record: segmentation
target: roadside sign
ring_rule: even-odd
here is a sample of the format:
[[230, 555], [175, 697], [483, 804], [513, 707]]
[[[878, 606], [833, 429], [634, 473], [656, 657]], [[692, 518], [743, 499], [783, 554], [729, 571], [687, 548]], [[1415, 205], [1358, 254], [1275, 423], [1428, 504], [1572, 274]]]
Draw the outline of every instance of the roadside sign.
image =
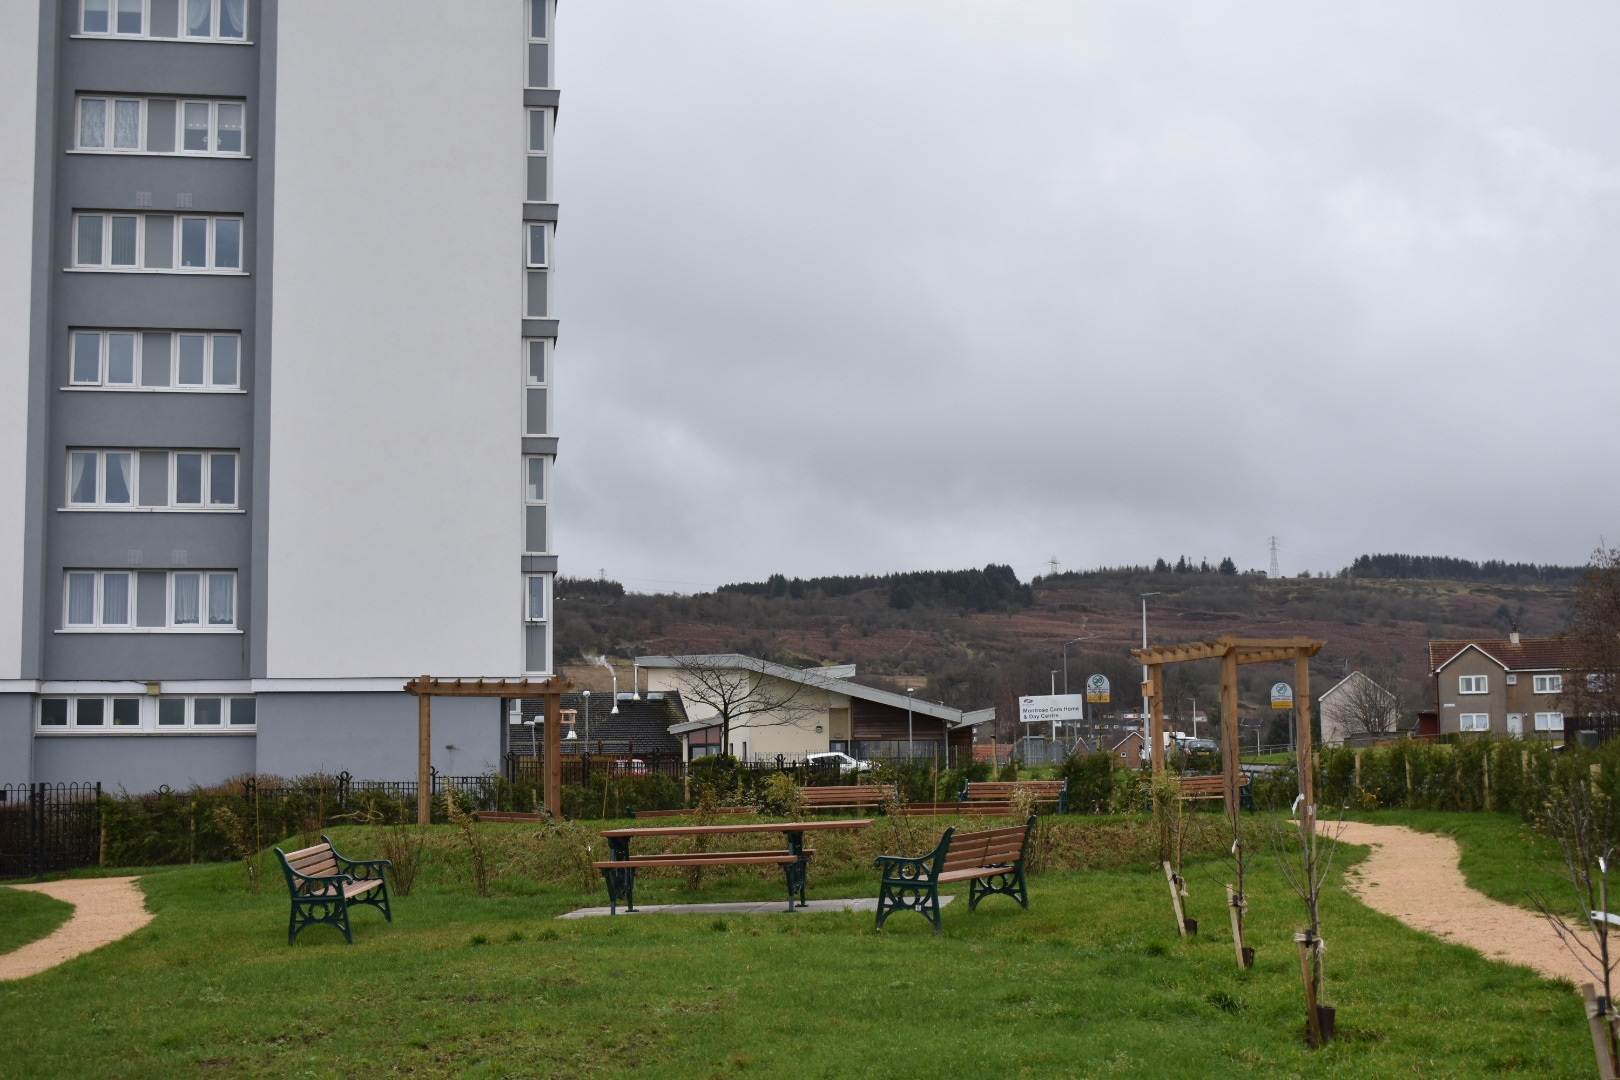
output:
[[1294, 709], [1293, 692], [1291, 686], [1285, 682], [1277, 682], [1271, 688], [1270, 696], [1272, 710], [1290, 710]]
[[1087, 679], [1085, 695], [1086, 702], [1092, 704], [1109, 704], [1111, 699], [1110, 683], [1106, 675], [1100, 674], [1093, 674]]
[[1043, 723], [1050, 724], [1082, 721], [1082, 694], [1023, 696], [1019, 700], [1019, 716], [1022, 723]]

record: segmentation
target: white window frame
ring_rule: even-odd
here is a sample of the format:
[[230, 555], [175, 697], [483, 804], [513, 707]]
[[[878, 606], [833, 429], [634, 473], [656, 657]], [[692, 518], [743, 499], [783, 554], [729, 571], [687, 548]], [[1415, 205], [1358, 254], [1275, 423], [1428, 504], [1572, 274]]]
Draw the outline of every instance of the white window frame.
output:
[[[167, 505], [171, 508], [195, 511], [226, 510], [238, 509], [240, 505], [240, 458], [237, 450], [208, 450], [187, 448], [168, 451], [168, 494]], [[200, 502], [183, 502], [178, 501], [178, 459], [183, 455], [195, 454], [201, 458]], [[232, 458], [233, 481], [232, 486], [233, 500], [228, 503], [217, 503], [212, 500], [213, 458], [223, 456]]]
[[1462, 695], [1481, 695], [1489, 693], [1489, 679], [1487, 675], [1459, 675], [1458, 680], [1458, 693]]
[[[143, 330], [112, 327], [71, 327], [68, 332], [67, 353], [68, 377], [64, 388], [75, 390], [110, 390], [120, 392], [169, 392], [192, 393], [241, 392], [244, 361], [241, 333], [225, 331], [150, 328]], [[144, 348], [147, 333], [161, 333], [169, 336], [169, 353], [166, 364], [168, 381], [163, 385], [146, 385], [141, 382], [146, 356]], [[204, 384], [180, 383], [180, 336], [201, 336], [204, 340]], [[115, 334], [130, 335], [134, 342], [132, 377], [130, 382], [108, 383], [110, 360], [110, 337]], [[96, 380], [84, 381], [76, 378], [76, 338], [81, 335], [97, 338], [98, 362]], [[234, 383], [215, 382], [217, 342], [222, 338], [236, 341], [236, 377]]]
[[1563, 676], [1559, 674], [1553, 674], [1541, 675], [1533, 675], [1533, 693], [1539, 695], [1556, 695], [1563, 693]]
[[[149, 127], [147, 99], [133, 95], [101, 94], [85, 94], [77, 97], [75, 103], [73, 137], [73, 150], [87, 153], [124, 154], [145, 154]], [[136, 147], [118, 147], [114, 145], [115, 114], [117, 102], [135, 102], [139, 113], [139, 127]], [[98, 146], [89, 146], [82, 142], [84, 104], [92, 101], [100, 103], [104, 109], [103, 126], [104, 143]]]
[[[162, 331], [170, 334], [171, 352], [169, 371], [169, 388], [180, 391], [197, 392], [241, 389], [243, 357], [240, 333], [197, 330]], [[203, 361], [204, 380], [203, 384], [180, 382], [181, 337], [203, 337]], [[236, 380], [230, 384], [214, 382], [216, 347], [219, 339], [232, 339], [236, 341]]]
[[220, 31], [221, 0], [212, 0], [210, 16], [210, 36], [186, 34], [188, 0], [178, 2], [177, 34], [173, 36], [159, 36], [151, 32], [150, 0], [138, 0], [142, 16], [140, 33], [116, 32], [118, 0], [108, 0], [109, 15], [107, 31], [88, 30], [85, 26], [85, 5], [83, 0], [76, 0], [79, 16], [75, 23], [75, 36], [132, 40], [175, 41], [235, 45], [251, 45], [252, 41], [248, 35], [248, 27], [251, 21], [251, 0], [243, 0], [243, 35], [239, 37], [221, 36]]
[[[552, 433], [552, 419], [553, 397], [551, 393], [554, 356], [551, 340], [547, 338], [526, 338], [522, 340], [521, 367], [523, 402], [521, 422], [521, 433], [523, 437], [549, 437]], [[540, 431], [534, 430], [530, 422], [528, 389], [545, 389], [545, 414]], [[531, 378], [530, 352], [534, 346], [539, 346], [542, 355], [543, 379], [535, 380]]]
[[535, 0], [529, 0], [525, 7], [524, 15], [528, 40], [534, 42], [549, 42], [551, 29], [555, 19], [555, 5], [553, 0], [540, 0], [546, 21], [545, 33], [537, 35], [534, 31], [533, 14]]
[[[247, 158], [247, 129], [248, 111], [244, 101], [234, 99], [196, 98], [176, 98], [174, 145], [173, 153], [179, 156], [192, 157]], [[218, 149], [220, 127], [219, 116], [221, 106], [236, 106], [242, 109], [241, 150], [231, 151]], [[185, 148], [185, 136], [187, 129], [185, 115], [187, 106], [198, 105], [206, 108], [208, 118], [204, 133], [204, 150], [194, 150]]]
[[[134, 570], [98, 570], [86, 568], [70, 568], [63, 571], [61, 629], [76, 632], [125, 631], [135, 628], [137, 596], [137, 583]], [[93, 614], [91, 623], [69, 623], [70, 611], [71, 582], [75, 575], [92, 575], [94, 580], [93, 593]], [[126, 600], [127, 620], [121, 623], [109, 623], [105, 621], [104, 607], [105, 587], [106, 580], [112, 577], [123, 577], [126, 581]]]
[[[191, 633], [229, 633], [238, 631], [239, 591], [236, 570], [198, 568], [200, 569], [169, 570], [165, 577], [165, 629], [170, 632]], [[176, 579], [182, 575], [197, 575], [199, 579], [198, 606], [198, 623], [180, 623], [175, 620]], [[213, 575], [227, 575], [232, 578], [231, 619], [228, 624], [208, 622]]]
[[[143, 333], [137, 330], [117, 328], [81, 328], [70, 328], [68, 343], [68, 386], [76, 388], [101, 388], [121, 390], [139, 389], [143, 362]], [[134, 343], [131, 382], [108, 382], [110, 367], [110, 337], [116, 333], [132, 337]], [[96, 380], [92, 382], [79, 381], [75, 375], [76, 339], [77, 335], [94, 335], [98, 342], [98, 363]]]
[[[532, 203], [550, 203], [556, 201], [549, 161], [551, 144], [554, 134], [554, 109], [541, 107], [527, 109], [529, 123], [525, 130], [526, 153], [528, 157], [545, 160], [545, 198], [539, 200], [527, 198], [527, 191], [525, 201]], [[535, 149], [530, 138], [532, 127], [532, 117], [537, 114], [541, 116], [541, 149]]]
[[1459, 718], [1459, 732], [1489, 732], [1491, 729], [1489, 713], [1460, 713]]
[[[140, 505], [139, 481], [140, 465], [140, 451], [128, 448], [96, 449], [70, 446], [67, 451], [64, 479], [64, 506], [71, 509], [89, 509], [119, 511], [138, 509]], [[129, 502], [111, 503], [106, 501], [107, 456], [121, 454], [131, 456], [130, 485], [130, 498]], [[74, 455], [89, 454], [95, 457], [97, 470], [95, 499], [90, 502], [75, 501], [73, 497], [73, 479], [72, 468]]]
[[[73, 220], [72, 251], [72, 268], [77, 269], [96, 270], [112, 272], [135, 272], [145, 268], [145, 214], [137, 212], [99, 210], [75, 212]], [[110, 263], [113, 222], [113, 218], [132, 218], [136, 221], [135, 240], [135, 261], [130, 265]], [[87, 217], [96, 217], [100, 219], [100, 248], [101, 262], [92, 264], [79, 262], [80, 252], [80, 234]]]
[[[548, 270], [550, 268], [549, 257], [551, 246], [550, 225], [542, 222], [526, 222], [524, 237], [524, 263], [526, 269]], [[541, 253], [538, 262], [534, 255], [534, 241], [537, 234], [540, 238]]]
[[[523, 470], [521, 478], [524, 505], [548, 505], [551, 480], [551, 455], [532, 454], [523, 456]], [[529, 494], [529, 473], [530, 465], [535, 462], [541, 463], [541, 493], [539, 498], [531, 498]]]
[[[173, 234], [175, 249], [171, 260], [172, 268], [165, 268], [164, 272], [192, 274], [197, 273], [244, 273], [246, 240], [245, 221], [241, 215], [219, 214], [176, 213]], [[202, 266], [182, 266], [183, 222], [201, 220], [206, 221], [205, 244], [206, 263]], [[217, 264], [218, 223], [228, 220], [238, 222], [240, 226], [238, 253], [243, 265], [231, 266], [221, 266]]]
[[[551, 574], [525, 574], [524, 579], [523, 612], [525, 625], [544, 624], [549, 622], [548, 614], [552, 605]], [[531, 609], [532, 591], [531, 583], [537, 580], [542, 581], [541, 598], [544, 609], [537, 617]]]
[[1565, 732], [1565, 718], [1563, 712], [1559, 711], [1534, 712], [1534, 730], [1538, 732], [1561, 733]]
[[[76, 153], [238, 159], [248, 158], [248, 126], [250, 117], [246, 99], [151, 96], [128, 94], [84, 94], [76, 98], [72, 150]], [[139, 106], [139, 139], [136, 147], [117, 147], [112, 145], [116, 102], [132, 102]], [[151, 150], [151, 106], [152, 102], [169, 102], [175, 105], [171, 139], [174, 150]], [[242, 111], [241, 150], [231, 151], [217, 149], [220, 127], [219, 118], [221, 107], [236, 106]], [[186, 105], [202, 105], [208, 109], [208, 122], [205, 132], [205, 149], [189, 150], [184, 147]], [[103, 146], [87, 145], [82, 141], [84, 104], [90, 101], [101, 102], [105, 112]]]
[[[44, 734], [173, 734], [250, 733], [256, 731], [256, 696], [251, 694], [229, 693], [165, 694], [158, 696], [129, 693], [94, 694], [68, 694], [52, 693], [40, 695], [34, 707], [34, 731]], [[218, 700], [221, 704], [221, 723], [216, 725], [194, 723], [196, 700]], [[98, 701], [102, 703], [103, 723], [91, 725], [80, 724], [78, 716], [81, 701]], [[184, 723], [176, 725], [158, 724], [162, 702], [177, 701], [182, 703]], [[44, 724], [45, 705], [48, 700], [65, 702], [65, 724]], [[117, 702], [135, 703], [136, 723], [115, 724], [113, 720]], [[252, 702], [253, 723], [232, 723], [238, 702]]]

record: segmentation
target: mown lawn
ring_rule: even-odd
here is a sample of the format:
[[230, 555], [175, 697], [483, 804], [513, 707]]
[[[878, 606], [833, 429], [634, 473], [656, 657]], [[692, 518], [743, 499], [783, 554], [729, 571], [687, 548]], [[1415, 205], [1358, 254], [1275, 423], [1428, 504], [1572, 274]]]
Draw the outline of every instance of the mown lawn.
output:
[[72, 906], [43, 894], [9, 888], [0, 888], [0, 953], [5, 953], [49, 934], [72, 914]]
[[[1589, 1076], [1591, 1052], [1578, 999], [1570, 989], [1408, 930], [1332, 888], [1326, 898], [1327, 1000], [1339, 1008], [1340, 1040], [1320, 1053], [1304, 1049], [1298, 966], [1291, 939], [1299, 914], [1269, 855], [1253, 860], [1250, 937], [1260, 956], [1253, 972], [1235, 970], [1216, 865], [1190, 867], [1191, 914], [1203, 920], [1204, 936], [1185, 944], [1174, 933], [1163, 875], [1141, 866], [1048, 872], [1033, 880], [1031, 911], [994, 897], [970, 915], [963, 899], [946, 909], [940, 938], [917, 915], [897, 914], [879, 936], [868, 913], [724, 917], [643, 916], [556, 922], [556, 913], [606, 900], [573, 866], [548, 875], [502, 860], [493, 897], [472, 896], [454, 840], [439, 828], [414, 896], [397, 900], [392, 927], [371, 909], [357, 912], [354, 948], [329, 928], [311, 928], [292, 949], [285, 944], [287, 905], [279, 877], [249, 893], [240, 864], [153, 871], [143, 880], [156, 921], [129, 939], [22, 983], [0, 984], [0, 1039], [8, 1049], [0, 1074], [37, 1077], [221, 1075], [334, 1076], [351, 1072], [478, 1076], [982, 1075], [1143, 1076]], [[645, 883], [639, 900], [776, 898], [781, 878], [734, 871], [692, 893], [677, 876]], [[873, 895], [872, 874], [849, 867], [811, 875], [811, 897]], [[352, 854], [379, 852], [378, 832], [350, 827], [335, 837]], [[491, 832], [521, 846], [527, 826], [490, 826]]]

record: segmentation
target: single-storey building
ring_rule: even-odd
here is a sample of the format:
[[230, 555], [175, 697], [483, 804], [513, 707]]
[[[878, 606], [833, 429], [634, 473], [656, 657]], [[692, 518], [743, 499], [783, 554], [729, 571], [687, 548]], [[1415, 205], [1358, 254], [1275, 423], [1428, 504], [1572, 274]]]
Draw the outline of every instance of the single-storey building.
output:
[[[668, 731], [681, 739], [688, 760], [724, 752], [743, 760], [801, 759], [808, 753], [841, 751], [861, 759], [919, 757], [954, 762], [972, 755], [973, 729], [994, 719], [994, 709], [966, 712], [910, 694], [873, 687], [856, 681], [854, 665], [801, 669], [739, 654], [637, 657], [636, 666], [646, 673], [647, 692], [677, 695], [685, 721], [671, 725]], [[729, 735], [722, 732], [729, 714]]]

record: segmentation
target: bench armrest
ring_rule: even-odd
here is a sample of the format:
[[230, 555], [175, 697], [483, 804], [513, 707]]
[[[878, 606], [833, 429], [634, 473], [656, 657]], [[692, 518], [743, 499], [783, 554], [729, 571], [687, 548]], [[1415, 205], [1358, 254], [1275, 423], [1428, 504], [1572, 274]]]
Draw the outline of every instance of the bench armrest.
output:
[[[369, 871], [376, 870], [392, 870], [391, 861], [386, 859], [358, 860], [347, 858], [338, 851], [327, 836], [323, 835], [322, 840], [326, 842], [331, 849], [333, 857], [345, 874], [357, 879], [367, 879], [374, 876], [383, 876], [379, 873], [374, 875]], [[350, 875], [353, 870], [365, 871], [363, 873]]]
[[[317, 895], [329, 887], [335, 886], [341, 891], [342, 886], [353, 883], [356, 879], [352, 875], [345, 873], [318, 876], [302, 875], [293, 870], [292, 875], [293, 892], [297, 895]], [[314, 891], [309, 890], [313, 885]]]

